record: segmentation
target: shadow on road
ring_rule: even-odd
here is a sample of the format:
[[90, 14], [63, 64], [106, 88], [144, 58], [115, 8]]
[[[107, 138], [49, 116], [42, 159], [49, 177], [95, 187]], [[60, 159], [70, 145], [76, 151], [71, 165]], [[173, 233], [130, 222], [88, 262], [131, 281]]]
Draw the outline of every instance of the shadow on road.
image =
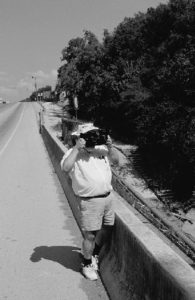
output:
[[56, 262], [60, 264], [66, 268], [71, 269], [76, 272], [80, 272], [81, 259], [80, 248], [76, 247], [68, 246], [41, 246], [34, 248], [34, 251], [29, 259], [33, 262], [37, 262], [41, 260], [42, 258]]

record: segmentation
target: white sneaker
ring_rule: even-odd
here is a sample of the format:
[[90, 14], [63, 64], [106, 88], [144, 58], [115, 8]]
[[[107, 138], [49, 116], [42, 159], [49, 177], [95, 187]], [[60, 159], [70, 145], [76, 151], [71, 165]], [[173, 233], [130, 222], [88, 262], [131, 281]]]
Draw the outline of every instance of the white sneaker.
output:
[[99, 261], [98, 256], [96, 255], [94, 256], [92, 256], [92, 265], [95, 271], [98, 271], [99, 269], [98, 265]]
[[88, 265], [82, 267], [82, 272], [85, 277], [90, 280], [97, 280], [98, 278], [98, 276], [92, 264]]

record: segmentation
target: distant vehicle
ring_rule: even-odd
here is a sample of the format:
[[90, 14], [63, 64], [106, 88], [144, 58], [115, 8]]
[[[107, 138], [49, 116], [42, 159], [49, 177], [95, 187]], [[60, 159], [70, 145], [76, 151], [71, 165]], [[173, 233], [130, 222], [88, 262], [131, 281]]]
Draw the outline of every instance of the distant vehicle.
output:
[[0, 99], [0, 104], [6, 104], [10, 102], [5, 100]]

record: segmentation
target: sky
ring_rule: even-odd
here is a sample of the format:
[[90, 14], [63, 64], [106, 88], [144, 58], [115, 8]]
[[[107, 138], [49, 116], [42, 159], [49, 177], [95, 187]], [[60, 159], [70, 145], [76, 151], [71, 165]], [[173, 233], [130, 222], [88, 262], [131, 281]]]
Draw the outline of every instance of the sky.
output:
[[62, 49], [66, 47], [71, 38], [83, 37], [83, 31], [86, 30], [92, 31], [101, 42], [104, 29], [108, 29], [109, 33], [113, 31], [125, 17], [132, 17], [139, 12], [146, 12], [149, 7], [155, 7], [161, 3], [167, 3], [169, 0], [0, 0], [0, 97], [11, 102], [22, 100], [29, 96], [35, 88], [35, 77], [38, 89], [39, 88], [50, 84], [54, 90], [56, 84], [57, 70], [61, 64], [60, 58]]

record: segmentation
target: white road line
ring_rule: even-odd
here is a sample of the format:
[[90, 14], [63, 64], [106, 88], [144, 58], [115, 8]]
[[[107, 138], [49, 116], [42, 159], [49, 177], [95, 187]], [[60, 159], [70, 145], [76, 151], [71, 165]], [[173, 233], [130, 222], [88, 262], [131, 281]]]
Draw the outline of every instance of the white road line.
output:
[[3, 147], [0, 151], [0, 155], [2, 155], [5, 150], [13, 138], [16, 132], [18, 127], [19, 127], [21, 121], [24, 113], [24, 107], [23, 110], [20, 116], [20, 119], [19, 119], [17, 124], [11, 135]]

